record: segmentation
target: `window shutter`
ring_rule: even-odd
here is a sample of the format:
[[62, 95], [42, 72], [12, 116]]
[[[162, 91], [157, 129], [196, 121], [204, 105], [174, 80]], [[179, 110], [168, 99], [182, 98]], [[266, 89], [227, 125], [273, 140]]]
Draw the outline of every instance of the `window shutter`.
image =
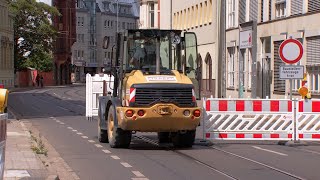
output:
[[295, 1], [291, 1], [291, 15], [295, 15], [302, 14], [303, 8], [303, 0], [293, 0]]
[[277, 92], [285, 92], [285, 80], [280, 80], [280, 65], [284, 65], [285, 63], [280, 59], [279, 52], [279, 48], [282, 41], [275, 41], [274, 44], [274, 91]]
[[250, 0], [250, 11], [249, 18], [250, 20], [254, 20], [256, 21], [258, 17], [258, 0]]
[[316, 65], [320, 65], [320, 50], [319, 52], [320, 46], [320, 36], [315, 36], [313, 37], [307, 38], [307, 64], [305, 65], [309, 66]]
[[309, 0], [308, 3], [308, 12], [315, 12], [320, 10], [320, 0]]
[[239, 22], [240, 24], [245, 22], [246, 18], [246, 0], [240, 0], [239, 3]]

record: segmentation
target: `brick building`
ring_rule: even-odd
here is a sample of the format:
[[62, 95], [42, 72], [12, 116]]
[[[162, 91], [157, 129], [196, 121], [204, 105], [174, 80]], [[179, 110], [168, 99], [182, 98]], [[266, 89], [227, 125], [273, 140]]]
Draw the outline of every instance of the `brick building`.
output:
[[56, 7], [62, 16], [54, 17], [53, 22], [54, 25], [58, 31], [58, 36], [55, 42], [54, 55], [54, 74], [55, 80], [57, 85], [66, 84], [71, 84], [71, 62], [72, 52], [71, 48], [76, 40], [76, 8], [75, 10], [76, 0], [53, 0], [52, 5]]

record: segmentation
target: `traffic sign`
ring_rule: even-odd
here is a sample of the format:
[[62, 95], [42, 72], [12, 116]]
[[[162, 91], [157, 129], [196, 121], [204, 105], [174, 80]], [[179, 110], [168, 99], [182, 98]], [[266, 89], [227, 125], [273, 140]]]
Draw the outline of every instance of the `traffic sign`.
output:
[[304, 71], [304, 66], [297, 66], [291, 65], [289, 66], [280, 66], [280, 79], [303, 79]]
[[279, 55], [282, 60], [283, 61], [288, 64], [292, 64], [296, 63], [300, 61], [303, 55], [303, 47], [300, 41], [299, 41], [295, 39], [288, 39], [281, 43], [281, 44], [279, 48]]

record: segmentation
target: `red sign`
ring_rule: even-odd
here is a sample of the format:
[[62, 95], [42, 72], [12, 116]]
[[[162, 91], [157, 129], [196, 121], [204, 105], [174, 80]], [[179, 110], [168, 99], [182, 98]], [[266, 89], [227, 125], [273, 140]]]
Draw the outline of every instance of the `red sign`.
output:
[[281, 44], [279, 48], [279, 55], [282, 60], [283, 61], [288, 64], [292, 64], [296, 63], [300, 61], [303, 55], [303, 47], [300, 41], [299, 41], [295, 39], [288, 39], [281, 43]]

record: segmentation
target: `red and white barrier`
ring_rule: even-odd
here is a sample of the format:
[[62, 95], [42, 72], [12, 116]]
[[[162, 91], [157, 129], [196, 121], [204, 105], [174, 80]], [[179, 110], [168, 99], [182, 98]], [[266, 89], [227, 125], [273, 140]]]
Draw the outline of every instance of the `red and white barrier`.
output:
[[297, 120], [296, 118], [297, 124], [297, 136], [299, 140], [308, 141], [320, 141], [320, 100], [318, 99], [309, 99], [305, 100], [301, 100], [298, 102], [299, 108], [298, 106]]
[[203, 102], [205, 111], [204, 112], [204, 130], [206, 139], [235, 140], [292, 140], [296, 136], [296, 140], [313, 141], [320, 141], [320, 99], [294, 100], [293, 101], [286, 99], [281, 100], [277, 99], [219, 99], [209, 98]]
[[204, 101], [206, 111], [204, 116], [205, 120], [205, 135], [206, 139], [235, 140], [290, 140], [293, 136], [293, 102], [287, 99], [282, 100], [276, 99], [218, 99], [211, 98]]
[[206, 102], [206, 111], [228, 111], [246, 112], [250, 111], [257, 112], [292, 112], [292, 102], [289, 100], [269, 100], [265, 99], [261, 100], [253, 100], [247, 99], [249, 100], [237, 99], [208, 99]]

